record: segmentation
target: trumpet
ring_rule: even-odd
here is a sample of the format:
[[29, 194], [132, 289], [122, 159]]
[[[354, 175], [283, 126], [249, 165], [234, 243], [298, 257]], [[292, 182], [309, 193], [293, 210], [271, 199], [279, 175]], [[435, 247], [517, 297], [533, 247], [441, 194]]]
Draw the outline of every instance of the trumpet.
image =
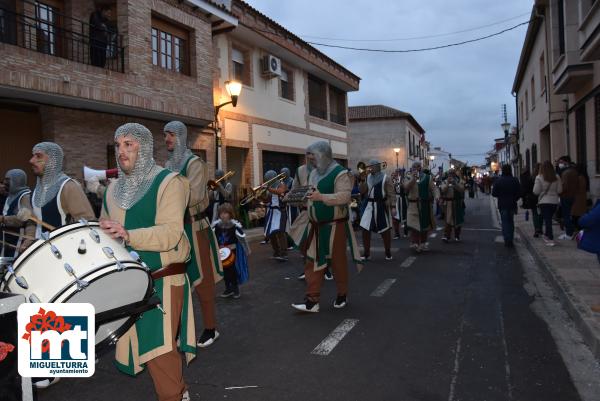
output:
[[383, 162], [367, 165], [363, 162], [359, 162], [357, 165], [357, 169], [361, 175], [370, 174], [375, 166], [379, 165], [381, 166], [381, 170], [383, 170], [387, 168], [387, 163], [388, 162], [384, 161]]
[[243, 206], [249, 203], [253, 200], [262, 197], [267, 190], [273, 183], [277, 181], [282, 182], [289, 176], [285, 173], [280, 173], [280, 174], [264, 182], [258, 186], [254, 187], [250, 189], [251, 193], [247, 195], [242, 199], [240, 201], [240, 205]]
[[226, 180], [234, 175], [235, 175], [235, 171], [228, 171], [227, 173], [223, 175], [224, 176], [216, 180], [208, 180], [207, 185], [208, 189], [214, 191], [217, 187], [220, 182]]

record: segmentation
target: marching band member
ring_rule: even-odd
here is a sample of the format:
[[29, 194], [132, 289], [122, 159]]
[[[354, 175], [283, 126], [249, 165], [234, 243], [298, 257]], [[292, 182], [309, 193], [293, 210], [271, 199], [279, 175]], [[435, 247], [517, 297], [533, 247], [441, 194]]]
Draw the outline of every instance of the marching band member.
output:
[[[288, 246], [286, 232], [286, 212], [283, 206], [282, 200], [287, 188], [284, 182], [276, 180], [267, 189], [267, 214], [265, 218], [265, 224], [264, 231], [265, 237], [268, 237], [274, 252], [274, 258], [282, 262], [287, 260], [287, 250]], [[268, 170], [263, 177], [266, 182], [276, 177], [277, 173], [273, 170]]]
[[347, 303], [348, 281], [348, 264], [346, 252], [346, 248], [349, 243], [353, 258], [360, 270], [362, 265], [353, 231], [348, 220], [349, 216], [348, 206], [350, 202], [352, 185], [351, 179], [346, 169], [333, 160], [331, 147], [328, 142], [320, 141], [310, 145], [307, 149], [307, 163], [313, 167], [309, 177], [309, 183], [316, 189], [307, 195], [308, 199], [309, 231], [305, 244], [306, 252], [305, 274], [307, 286], [305, 302], [291, 305], [295, 309], [304, 312], [319, 312], [320, 289], [324, 278], [324, 270], [329, 264], [332, 268], [337, 290], [337, 296], [334, 304], [334, 308], [344, 308]]
[[[223, 204], [227, 202], [231, 202], [233, 191], [233, 185], [226, 179], [218, 183], [216, 189], [209, 192], [210, 198], [209, 208], [211, 220], [213, 222], [218, 219], [218, 207]], [[221, 179], [225, 174], [223, 170], [219, 169], [215, 171], [215, 181]]]
[[[33, 173], [37, 178], [37, 183], [32, 196], [33, 212], [37, 218], [57, 228], [77, 221], [82, 218], [88, 220], [95, 220], [96, 218], [88, 199], [79, 183], [63, 173], [63, 162], [64, 156], [62, 148], [57, 144], [52, 142], [41, 142], [34, 146], [32, 151], [33, 155], [30, 161]], [[42, 225], [38, 224], [36, 228], [36, 237], [40, 238], [42, 231]]]
[[209, 202], [207, 183], [208, 179], [208, 167], [205, 161], [193, 154], [187, 146], [187, 128], [181, 121], [171, 121], [165, 125], [163, 130], [165, 141], [169, 155], [166, 164], [166, 168], [187, 178], [190, 186], [190, 198], [184, 220], [184, 228], [190, 242], [192, 250], [186, 269], [191, 285], [195, 290], [199, 300], [204, 328], [196, 346], [203, 348], [210, 346], [219, 337], [219, 333], [216, 329], [216, 283], [222, 278], [223, 272], [216, 238], [211, 228], [211, 224], [205, 211]]
[[394, 239], [400, 239], [400, 229], [402, 228], [404, 237], [408, 237], [408, 228], [406, 223], [408, 204], [406, 193], [402, 184], [405, 177], [405, 169], [396, 169], [394, 180], [394, 187], [396, 195], [396, 200], [395, 209], [393, 215], [393, 222], [395, 233]]
[[393, 184], [389, 178], [381, 169], [381, 162], [377, 160], [371, 160], [369, 163], [370, 172], [367, 178], [366, 191], [362, 193], [367, 199], [366, 207], [363, 212], [360, 224], [362, 232], [364, 251], [364, 260], [370, 260], [370, 252], [371, 232], [375, 232], [381, 234], [383, 240], [386, 260], [392, 260], [391, 249], [391, 233], [392, 223], [391, 208], [395, 201], [395, 192]]
[[[290, 231], [291, 226], [296, 218], [298, 217], [299, 211], [298, 207], [286, 204], [286, 213], [287, 217], [286, 222], [286, 234]], [[291, 175], [290, 168], [285, 167], [280, 170], [280, 173], [284, 173], [287, 178], [283, 181], [285, 184], [287, 189], [286, 194], [292, 189], [294, 179]], [[287, 239], [288, 250], [292, 250], [294, 246], [293, 240], [289, 236]]]
[[194, 319], [189, 282], [186, 275], [186, 261], [190, 253], [190, 244], [185, 234], [183, 221], [190, 195], [188, 180], [177, 173], [156, 165], [153, 156], [153, 136], [147, 128], [137, 123], [129, 123], [121, 126], [115, 132], [115, 150], [119, 171], [119, 178], [111, 183], [105, 192], [100, 224], [101, 228], [113, 238], [121, 238], [129, 250], [135, 250], [151, 270], [155, 293], [161, 300], [161, 307], [143, 313], [141, 317], [118, 341], [116, 347], [116, 364], [118, 369], [127, 374], [136, 375], [147, 367], [152, 378], [158, 401], [190, 400], [182, 373], [182, 361], [177, 349], [177, 338], [181, 350], [185, 352], [187, 363], [196, 356]]
[[408, 202], [407, 223], [410, 233], [410, 247], [418, 252], [424, 251], [428, 251], [428, 232], [435, 228], [435, 224], [432, 207], [432, 203], [434, 199], [434, 185], [430, 175], [423, 173], [421, 162], [414, 162], [410, 173], [406, 178], [403, 184], [404, 189], [407, 193]]
[[246, 240], [246, 236], [243, 230], [241, 223], [233, 218], [234, 212], [232, 205], [227, 202], [219, 207], [219, 219], [212, 224], [213, 230], [217, 238], [220, 247], [226, 247], [230, 249], [234, 263], [224, 265], [224, 273], [225, 289], [221, 297], [226, 298], [232, 297], [237, 300], [240, 296], [239, 285], [244, 284], [248, 279], [248, 268], [247, 257], [250, 253], [250, 249]]
[[445, 211], [445, 227], [444, 236], [442, 240], [447, 243], [451, 238], [452, 230], [454, 230], [454, 237], [456, 242], [460, 242], [461, 227], [464, 220], [464, 210], [463, 205], [465, 188], [464, 183], [460, 178], [454, 169], [449, 170], [447, 179], [443, 182], [440, 188], [441, 195]]
[[[11, 169], [5, 174], [4, 185], [7, 195], [0, 218], [0, 232], [2, 235], [2, 241], [13, 246], [4, 246], [2, 255], [8, 257], [17, 257], [20, 249], [24, 249], [32, 242], [27, 239], [23, 239], [23, 235], [32, 238], [35, 234], [35, 225], [29, 222], [23, 222], [17, 215], [21, 209], [26, 209], [32, 212], [31, 199], [31, 191], [27, 184], [27, 175], [23, 170], [17, 169]], [[4, 233], [5, 228], [11, 229], [18, 232], [20, 236], [16, 236]]]

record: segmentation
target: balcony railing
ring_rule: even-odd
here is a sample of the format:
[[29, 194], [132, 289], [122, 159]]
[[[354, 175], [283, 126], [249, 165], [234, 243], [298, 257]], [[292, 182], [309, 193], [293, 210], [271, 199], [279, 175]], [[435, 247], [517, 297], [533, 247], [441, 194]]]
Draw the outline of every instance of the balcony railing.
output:
[[51, 8], [39, 9], [43, 6], [31, 3], [35, 10], [35, 16], [20, 14], [0, 7], [0, 42], [6, 43], [42, 53], [85, 64], [120, 72], [124, 72], [124, 50], [122, 38], [115, 30], [100, 28], [55, 12]]
[[346, 125], [346, 118], [345, 114], [338, 114], [330, 113], [330, 121], [341, 125]]
[[309, 114], [312, 116], [322, 119], [327, 119], [327, 111], [321, 108], [322, 107], [313, 106], [309, 106]]

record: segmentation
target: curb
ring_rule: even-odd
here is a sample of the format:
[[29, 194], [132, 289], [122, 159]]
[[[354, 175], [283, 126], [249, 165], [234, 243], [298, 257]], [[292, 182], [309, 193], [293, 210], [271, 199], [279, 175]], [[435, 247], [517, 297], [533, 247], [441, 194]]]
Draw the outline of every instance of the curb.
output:
[[588, 346], [597, 360], [600, 360], [600, 330], [593, 324], [592, 313], [588, 306], [577, 297], [568, 282], [554, 272], [547, 261], [545, 256], [539, 253], [532, 244], [531, 240], [521, 228], [517, 226], [516, 228], [520, 235], [521, 239], [548, 281], [555, 290], [559, 300], [569, 315], [573, 320], [577, 328]]

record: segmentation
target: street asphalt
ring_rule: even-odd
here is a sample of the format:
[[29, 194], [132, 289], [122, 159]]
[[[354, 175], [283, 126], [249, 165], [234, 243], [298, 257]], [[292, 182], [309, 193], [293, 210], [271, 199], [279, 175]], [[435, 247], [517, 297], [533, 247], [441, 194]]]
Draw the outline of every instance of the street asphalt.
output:
[[[252, 244], [250, 281], [241, 288], [241, 299], [217, 299], [220, 339], [208, 349], [199, 349], [197, 358], [183, 371], [193, 400], [219, 400], [262, 401], [291, 400], [490, 401], [575, 401], [580, 399], [546, 324], [530, 308], [531, 299], [523, 287], [523, 268], [515, 250], [506, 248], [496, 240], [501, 234], [492, 224], [489, 198], [467, 200], [466, 222], [461, 243], [446, 244], [441, 241], [442, 231], [434, 231], [429, 253], [417, 254], [409, 252], [407, 239], [393, 240], [393, 261], [385, 261], [381, 239], [373, 240], [372, 259], [360, 274], [351, 265], [349, 305], [341, 310], [334, 309], [335, 286], [332, 281], [324, 282], [319, 313], [305, 315], [295, 312], [289, 304], [303, 300], [304, 282], [296, 279], [302, 268], [301, 256], [293, 252], [288, 263], [280, 263], [271, 259], [270, 245]], [[102, 356], [92, 379], [64, 379], [54, 386], [37, 394], [39, 401], [82, 400], [139, 401], [156, 399], [148, 372], [134, 378], [118, 373], [112, 364], [113, 354]], [[197, 332], [201, 333], [201, 317], [196, 309]]]

